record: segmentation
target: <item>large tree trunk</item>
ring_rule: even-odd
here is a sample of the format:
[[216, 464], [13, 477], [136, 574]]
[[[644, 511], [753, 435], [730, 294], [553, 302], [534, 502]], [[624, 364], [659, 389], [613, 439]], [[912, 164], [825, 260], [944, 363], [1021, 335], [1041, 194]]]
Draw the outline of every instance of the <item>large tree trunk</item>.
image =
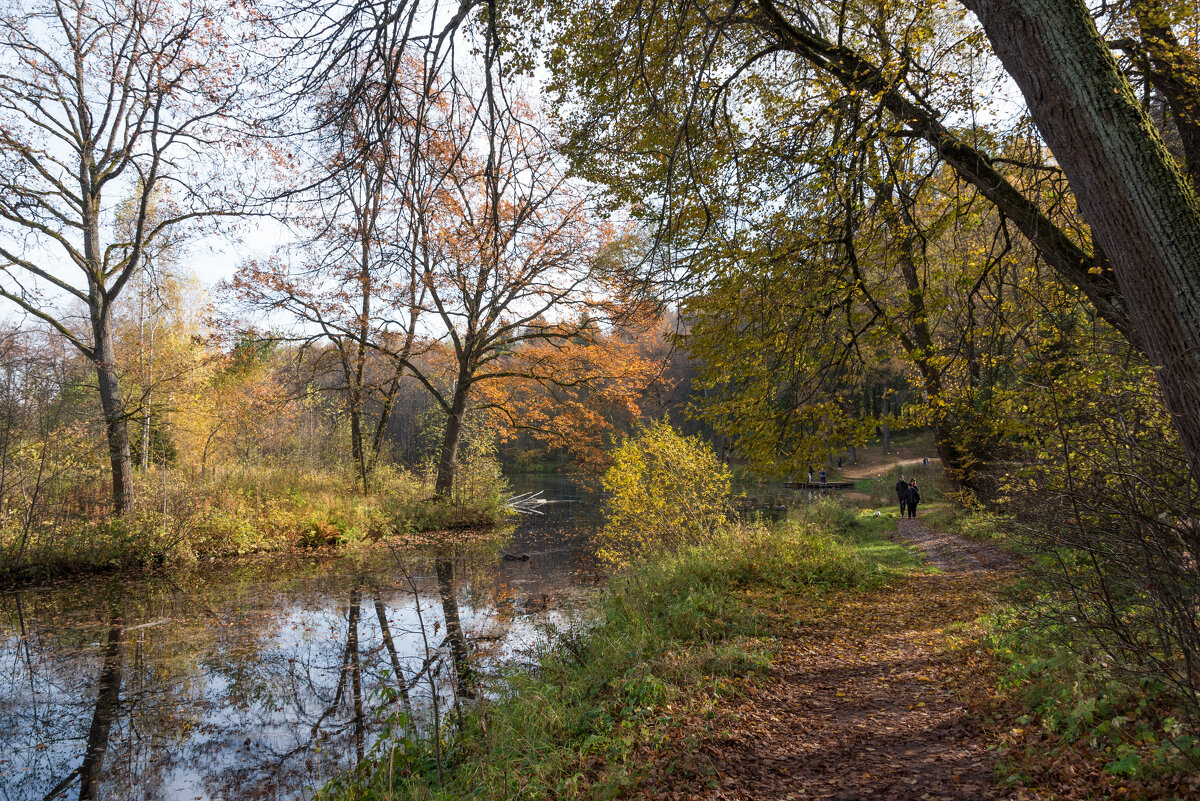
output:
[[111, 336], [106, 317], [101, 314], [94, 314], [94, 332], [95, 341], [94, 362], [97, 370], [98, 388], [104, 417], [112, 479], [112, 504], [115, 515], [123, 515], [131, 508], [133, 493], [132, 475], [133, 471], [126, 415], [119, 385]]
[[435, 493], [440, 498], [449, 498], [452, 489], [457, 468], [457, 451], [466, 409], [469, 385], [460, 379], [453, 396], [450, 409], [447, 416], [435, 485]]
[[1022, 91], [1040, 131], [1069, 179], [1078, 205], [1091, 226], [1099, 248], [1108, 256], [1133, 325], [1135, 339], [1156, 367], [1165, 403], [1178, 430], [1193, 478], [1200, 482], [1200, 203], [1167, 150], [1099, 34], [1083, 0], [962, 0], [979, 18], [995, 50]]

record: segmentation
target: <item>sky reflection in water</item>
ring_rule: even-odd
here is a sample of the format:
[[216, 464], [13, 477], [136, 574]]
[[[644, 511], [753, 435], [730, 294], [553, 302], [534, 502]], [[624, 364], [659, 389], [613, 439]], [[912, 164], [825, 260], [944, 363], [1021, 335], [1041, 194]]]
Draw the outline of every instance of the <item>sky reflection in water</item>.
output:
[[[440, 705], [448, 704], [454, 679], [455, 643], [485, 665], [523, 659], [547, 620], [561, 623], [579, 584], [597, 580], [586, 542], [597, 521], [596, 499], [565, 481], [540, 481], [546, 498], [582, 498], [583, 502], [548, 504], [545, 516], [524, 518], [510, 536], [449, 551], [439, 567], [433, 552], [404, 552], [401, 571], [393, 554], [384, 549], [338, 559], [271, 558], [150, 578], [98, 578], [0, 595], [0, 801], [39, 801], [64, 780], [63, 798], [113, 799], [292, 799], [349, 764], [370, 747], [384, 701], [379, 689], [401, 687], [395, 676], [398, 665], [416, 719], [428, 719], [433, 701], [428, 672], [434, 670]], [[445, 658], [428, 660], [425, 639]], [[529, 554], [529, 561], [504, 561], [503, 554]], [[454, 640], [456, 613], [464, 636]]]

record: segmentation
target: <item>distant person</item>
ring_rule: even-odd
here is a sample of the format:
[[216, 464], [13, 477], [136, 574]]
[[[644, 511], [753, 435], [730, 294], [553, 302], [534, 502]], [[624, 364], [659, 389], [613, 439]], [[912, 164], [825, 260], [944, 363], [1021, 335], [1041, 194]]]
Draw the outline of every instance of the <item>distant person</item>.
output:
[[837, 468], [840, 470], [842, 467], [843, 461], [843, 457], [839, 456], [837, 460]]
[[907, 508], [909, 518], [917, 518], [917, 507], [921, 499], [916, 480], [912, 479], [909, 483], [905, 497]]
[[927, 456], [923, 458], [923, 466], [928, 469], [929, 461], [929, 460]]
[[897, 498], [900, 508], [900, 513], [903, 518], [906, 507], [906, 497], [908, 489], [908, 484], [901, 473], [895, 486]]
[[813, 480], [814, 478], [812, 469], [810, 467], [807, 472], [807, 482], [810, 484], [814, 483]]
[[823, 466], [819, 471], [820, 481], [822, 485], [826, 484], [826, 476], [827, 478], [826, 470]]

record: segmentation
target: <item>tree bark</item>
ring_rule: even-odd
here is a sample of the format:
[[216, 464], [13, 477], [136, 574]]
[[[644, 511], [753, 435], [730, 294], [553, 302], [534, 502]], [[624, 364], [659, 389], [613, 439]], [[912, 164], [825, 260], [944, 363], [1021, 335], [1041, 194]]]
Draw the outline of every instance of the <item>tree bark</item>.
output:
[[1019, 86], [1042, 133], [1071, 184], [1074, 196], [1100, 247], [1110, 261], [1133, 326], [1136, 341], [1155, 366], [1165, 403], [1178, 431], [1194, 481], [1200, 481], [1200, 203], [1147, 116], [1096, 27], [1083, 0], [961, 0], [979, 18], [998, 56]]
[[93, 332], [95, 340], [94, 361], [97, 372], [97, 382], [103, 414], [112, 475], [112, 506], [115, 514], [123, 515], [131, 509], [133, 495], [132, 475], [133, 471], [126, 415], [115, 365], [115, 356], [106, 313], [93, 311]]
[[455, 390], [447, 416], [435, 485], [435, 493], [439, 498], [448, 499], [451, 493], [457, 469], [457, 452], [467, 404], [469, 384], [460, 379]]

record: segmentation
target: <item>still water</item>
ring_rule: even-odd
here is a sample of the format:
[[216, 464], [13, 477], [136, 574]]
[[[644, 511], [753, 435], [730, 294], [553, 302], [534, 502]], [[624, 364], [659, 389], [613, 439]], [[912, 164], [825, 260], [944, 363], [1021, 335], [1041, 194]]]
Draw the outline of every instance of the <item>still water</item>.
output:
[[486, 673], [502, 664], [529, 661], [548, 624], [562, 624], [581, 586], [598, 581], [588, 542], [599, 521], [597, 496], [567, 480], [515, 481], [514, 491], [542, 490], [544, 514], [519, 518], [514, 531], [442, 552], [377, 548], [335, 559], [273, 557], [199, 567], [162, 576], [91, 578], [0, 595], [0, 801], [76, 798], [160, 800], [300, 799], [325, 779], [353, 765], [370, 747], [384, 715], [407, 710], [415, 721], [431, 720], [433, 705], [446, 709], [468, 664]]

